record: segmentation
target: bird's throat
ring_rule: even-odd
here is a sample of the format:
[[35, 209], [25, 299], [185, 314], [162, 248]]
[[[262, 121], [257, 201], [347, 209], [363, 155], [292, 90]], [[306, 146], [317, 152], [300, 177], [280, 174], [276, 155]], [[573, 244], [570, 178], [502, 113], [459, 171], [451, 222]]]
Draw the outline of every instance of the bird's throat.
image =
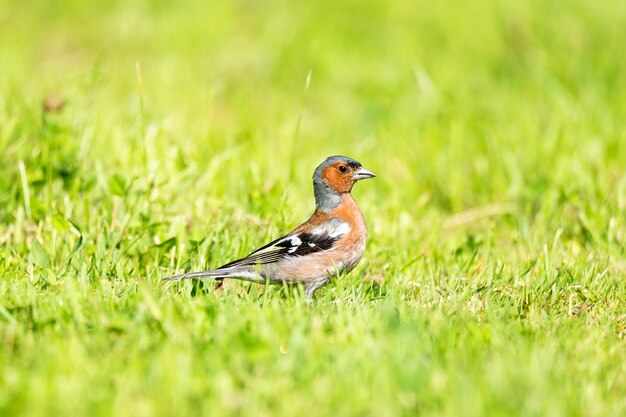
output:
[[334, 209], [340, 205], [342, 201], [342, 194], [337, 192], [333, 190], [329, 187], [324, 184], [314, 184], [314, 192], [316, 204], [317, 209], [323, 212], [330, 213]]

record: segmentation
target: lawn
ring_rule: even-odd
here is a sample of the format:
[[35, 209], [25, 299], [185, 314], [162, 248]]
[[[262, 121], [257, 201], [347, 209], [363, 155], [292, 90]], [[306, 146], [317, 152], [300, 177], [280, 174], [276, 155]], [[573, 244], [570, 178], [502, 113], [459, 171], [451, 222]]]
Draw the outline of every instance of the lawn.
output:
[[[626, 2], [618, 0], [442, 1], [223, 1], [7, 1], [0, 8], [0, 416], [451, 416], [626, 416], [626, 59]], [[364, 258], [353, 272], [319, 291], [309, 306], [297, 289], [232, 282], [217, 292], [209, 282], [160, 283], [162, 278], [181, 271], [216, 267], [243, 255], [305, 221], [313, 210], [312, 171], [323, 159], [336, 153], [354, 157], [379, 177], [357, 184], [353, 193], [367, 220], [370, 237]]]

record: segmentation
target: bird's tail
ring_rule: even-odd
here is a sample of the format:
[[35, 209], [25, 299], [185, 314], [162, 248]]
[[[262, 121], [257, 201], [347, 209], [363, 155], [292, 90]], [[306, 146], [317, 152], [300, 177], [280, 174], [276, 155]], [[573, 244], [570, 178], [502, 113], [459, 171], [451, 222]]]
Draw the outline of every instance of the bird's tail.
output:
[[249, 280], [252, 278], [250, 269], [244, 269], [237, 267], [233, 268], [220, 268], [220, 269], [186, 273], [180, 274], [165, 278], [163, 278], [163, 281], [174, 281], [188, 279], [208, 279], [237, 278]]

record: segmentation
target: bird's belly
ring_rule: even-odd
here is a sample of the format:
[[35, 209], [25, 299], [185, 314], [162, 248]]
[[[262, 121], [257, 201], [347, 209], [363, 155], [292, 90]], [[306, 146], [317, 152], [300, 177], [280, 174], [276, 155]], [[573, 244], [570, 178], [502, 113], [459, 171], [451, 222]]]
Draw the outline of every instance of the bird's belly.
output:
[[348, 273], [357, 265], [363, 254], [365, 247], [365, 241], [361, 244], [355, 245], [347, 251], [339, 251], [335, 250], [316, 253], [301, 257], [297, 257], [287, 258], [275, 264], [269, 265], [262, 271], [262, 275], [271, 282], [282, 283], [301, 283], [306, 284], [313, 281], [328, 280], [333, 276]]

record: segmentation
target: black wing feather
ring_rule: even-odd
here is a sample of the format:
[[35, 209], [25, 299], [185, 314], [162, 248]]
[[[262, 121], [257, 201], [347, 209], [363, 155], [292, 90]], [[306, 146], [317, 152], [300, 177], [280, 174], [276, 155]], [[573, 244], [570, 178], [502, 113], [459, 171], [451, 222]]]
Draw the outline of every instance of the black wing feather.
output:
[[273, 263], [289, 257], [296, 257], [305, 256], [317, 252], [328, 250], [332, 248], [341, 235], [335, 236], [331, 236], [327, 234], [313, 234], [304, 232], [286, 236], [275, 240], [260, 248], [244, 258], [233, 261], [222, 266], [218, 269], [226, 268], [230, 267]]
[[339, 236], [332, 237], [326, 234], [321, 234], [301, 233], [296, 236], [300, 239], [301, 243], [294, 248], [289, 239], [279, 243], [275, 246], [285, 247], [291, 256], [304, 256], [312, 253], [331, 249], [336, 241], [338, 240]]

